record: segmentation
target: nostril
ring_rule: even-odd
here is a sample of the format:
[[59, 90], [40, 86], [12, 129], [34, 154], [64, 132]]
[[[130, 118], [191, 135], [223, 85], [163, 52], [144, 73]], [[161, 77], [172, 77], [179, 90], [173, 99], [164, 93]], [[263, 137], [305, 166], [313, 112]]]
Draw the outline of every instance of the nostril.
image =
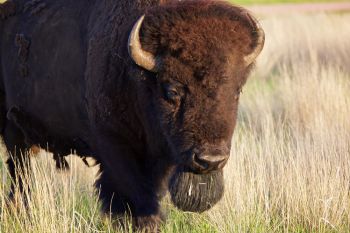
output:
[[225, 166], [229, 157], [229, 153], [225, 153], [226, 151], [224, 146], [224, 148], [220, 147], [213, 147], [209, 148], [193, 148], [192, 150], [188, 151], [188, 159], [186, 163], [186, 167], [187, 167], [191, 170], [196, 173], [202, 174], [209, 173], [209, 172], [221, 169]]
[[194, 153], [192, 155], [192, 169], [197, 172], [204, 173], [223, 168], [227, 162], [228, 156], [222, 155], [206, 155]]
[[207, 160], [202, 160], [200, 156], [198, 155], [200, 154], [194, 153], [193, 156], [193, 164], [195, 169], [200, 171], [204, 171], [208, 169], [210, 165]]
[[229, 156], [223, 155], [214, 155], [216, 156], [210, 155], [200, 155], [202, 156], [197, 156], [196, 161], [204, 167], [205, 164], [205, 169], [203, 170], [210, 171], [220, 169], [224, 167], [227, 161], [228, 157]]

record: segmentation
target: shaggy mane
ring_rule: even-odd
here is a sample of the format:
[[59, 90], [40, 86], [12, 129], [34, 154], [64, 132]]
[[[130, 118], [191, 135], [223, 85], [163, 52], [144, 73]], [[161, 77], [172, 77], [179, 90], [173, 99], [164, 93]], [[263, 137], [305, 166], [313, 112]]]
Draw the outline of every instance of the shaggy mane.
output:
[[[193, 68], [201, 69], [206, 66], [205, 62], [217, 62], [219, 65], [225, 63], [233, 54], [235, 58], [241, 58], [252, 51], [255, 46], [257, 35], [255, 31], [254, 24], [247, 11], [239, 7], [224, 2], [207, 0], [203, 1], [197, 1], [191, 0], [182, 2], [171, 2], [154, 7], [148, 10], [141, 31], [141, 41], [144, 49], [156, 55], [164, 57], [168, 56], [172, 56], [189, 65]], [[232, 61], [238, 63], [241, 61]]]

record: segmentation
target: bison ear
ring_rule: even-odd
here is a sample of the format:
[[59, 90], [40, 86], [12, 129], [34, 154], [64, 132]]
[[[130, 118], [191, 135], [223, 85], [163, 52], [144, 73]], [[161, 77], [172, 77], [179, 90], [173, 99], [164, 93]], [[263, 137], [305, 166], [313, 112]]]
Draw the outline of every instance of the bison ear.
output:
[[246, 14], [246, 15], [250, 22], [252, 27], [254, 39], [254, 45], [251, 53], [250, 53], [244, 57], [244, 62], [246, 66], [248, 66], [253, 63], [258, 56], [261, 52], [264, 46], [265, 40], [265, 34], [260, 24], [250, 13], [245, 11], [244, 14]]
[[136, 64], [145, 69], [152, 72], [157, 72], [158, 70], [158, 65], [159, 63], [157, 57], [156, 57], [151, 53], [142, 49], [142, 47], [140, 39], [140, 30], [145, 17], [143, 14], [138, 20], [133, 27], [133, 28], [129, 36], [128, 45], [128, 49], [130, 57], [131, 57]]

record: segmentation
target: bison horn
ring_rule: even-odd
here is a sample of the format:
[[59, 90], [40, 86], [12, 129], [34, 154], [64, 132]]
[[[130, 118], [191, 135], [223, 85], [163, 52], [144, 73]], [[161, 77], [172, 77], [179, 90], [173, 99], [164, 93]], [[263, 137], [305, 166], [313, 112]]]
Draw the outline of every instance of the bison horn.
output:
[[144, 16], [140, 17], [133, 27], [133, 28], [130, 34], [128, 44], [128, 49], [130, 57], [133, 59], [136, 64], [152, 72], [156, 72], [157, 70], [157, 60], [155, 56], [153, 54], [142, 49], [142, 47], [139, 35], [142, 24], [145, 16], [143, 15]]
[[254, 50], [250, 54], [245, 56], [244, 59], [246, 66], [248, 66], [252, 63], [254, 62], [254, 61], [261, 52], [264, 46], [265, 40], [265, 34], [260, 24], [256, 19], [252, 17], [248, 14], [248, 17], [253, 21], [255, 28], [255, 32], [257, 36], [256, 43]]

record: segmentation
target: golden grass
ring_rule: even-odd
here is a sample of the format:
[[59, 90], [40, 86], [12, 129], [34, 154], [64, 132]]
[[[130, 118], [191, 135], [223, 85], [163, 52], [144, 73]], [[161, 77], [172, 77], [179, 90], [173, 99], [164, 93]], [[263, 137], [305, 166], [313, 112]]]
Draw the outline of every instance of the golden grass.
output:
[[[183, 214], [164, 204], [170, 211], [169, 221], [164, 227], [164, 232], [349, 232], [350, 228], [350, 58], [350, 15], [327, 15], [319, 14], [277, 18], [267, 18], [262, 22], [266, 32], [266, 48], [258, 61], [256, 69], [243, 91], [240, 108], [238, 125], [233, 140], [233, 146], [231, 158], [225, 170], [226, 184], [225, 198], [212, 210], [204, 214]], [[96, 198], [92, 185], [96, 169], [89, 169], [75, 159], [71, 160], [72, 168], [70, 173], [62, 174], [55, 171], [52, 160], [42, 156], [33, 163], [34, 174], [29, 180], [33, 189], [28, 209], [22, 205], [6, 207], [5, 202], [8, 182], [4, 182], [0, 189], [0, 232], [113, 232], [112, 224], [108, 217], [100, 215]]]
[[[222, 232], [246, 231], [254, 225], [270, 227], [262, 231], [295, 231], [299, 228], [305, 231], [349, 231], [350, 217], [349, 213], [350, 203], [349, 185], [350, 177], [350, 27], [347, 23], [350, 19], [350, 15], [325, 15], [301, 16], [284, 18], [270, 18], [263, 21], [263, 26], [266, 31], [266, 47], [258, 62], [257, 69], [244, 91], [241, 101], [240, 121], [233, 140], [232, 157], [226, 171], [227, 190], [225, 200], [210, 215], [213, 222], [218, 221], [217, 225], [229, 227]], [[242, 222], [249, 225], [242, 227]]]

